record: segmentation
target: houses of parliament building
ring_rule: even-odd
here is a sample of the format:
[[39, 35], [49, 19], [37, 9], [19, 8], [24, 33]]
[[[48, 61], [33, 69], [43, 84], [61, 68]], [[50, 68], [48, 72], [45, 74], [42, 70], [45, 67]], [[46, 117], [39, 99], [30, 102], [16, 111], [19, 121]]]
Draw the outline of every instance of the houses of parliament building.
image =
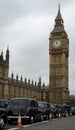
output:
[[50, 32], [49, 39], [49, 86], [44, 86], [46, 85], [41, 83], [41, 79], [40, 77], [38, 83], [26, 79], [26, 77], [24, 81], [23, 80], [22, 76], [20, 80], [19, 81], [18, 74], [14, 80], [14, 74], [12, 73], [10, 78], [9, 76], [9, 49], [7, 48], [6, 52], [6, 56], [5, 61], [3, 57], [3, 52], [1, 52], [0, 57], [0, 98], [9, 99], [16, 97], [28, 97], [33, 98], [37, 100], [46, 101], [53, 103], [67, 103], [69, 100], [69, 90], [68, 79], [69, 81], [68, 74], [68, 66], [69, 48], [69, 41], [68, 36], [64, 28], [64, 22], [61, 15], [60, 6], [59, 6], [57, 15], [55, 19], [55, 22], [53, 30]]

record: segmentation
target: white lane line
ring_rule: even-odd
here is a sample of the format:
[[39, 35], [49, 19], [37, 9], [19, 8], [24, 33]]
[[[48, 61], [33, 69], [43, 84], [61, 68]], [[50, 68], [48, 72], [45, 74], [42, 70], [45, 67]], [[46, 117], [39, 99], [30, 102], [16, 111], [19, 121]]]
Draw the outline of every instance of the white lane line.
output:
[[[44, 122], [40, 122], [28, 125], [23, 125], [22, 127], [25, 127], [23, 128], [30, 127], [31, 125], [42, 124], [47, 122], [49, 121], [42, 121]], [[6, 130], [16, 130], [20, 128], [21, 128], [21, 127], [18, 127], [14, 128], [10, 128]]]
[[20, 128], [9, 128], [11, 129], [6, 129], [9, 130], [16, 130]]
[[16, 130], [20, 128], [9, 128], [11, 129], [6, 129], [9, 130]]
[[49, 121], [45, 121], [41, 122], [35, 123], [28, 125], [23, 125], [23, 127], [27, 127], [37, 125], [42, 124], [47, 122]]

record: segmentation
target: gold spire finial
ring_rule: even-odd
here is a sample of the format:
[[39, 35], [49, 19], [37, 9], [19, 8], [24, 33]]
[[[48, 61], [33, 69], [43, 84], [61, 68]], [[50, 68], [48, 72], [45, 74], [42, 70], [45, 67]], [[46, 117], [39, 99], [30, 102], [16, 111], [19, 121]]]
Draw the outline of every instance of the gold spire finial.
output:
[[60, 1], [58, 4], [58, 8], [60, 9]]
[[58, 10], [60, 13], [60, 1], [58, 4]]

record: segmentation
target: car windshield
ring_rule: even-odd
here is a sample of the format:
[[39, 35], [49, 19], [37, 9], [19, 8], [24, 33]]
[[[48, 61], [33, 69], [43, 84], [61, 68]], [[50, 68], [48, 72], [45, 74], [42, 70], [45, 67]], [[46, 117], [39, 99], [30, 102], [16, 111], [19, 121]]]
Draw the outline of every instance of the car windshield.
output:
[[6, 108], [8, 106], [8, 102], [6, 101], [4, 101], [0, 100], [0, 108]]
[[55, 109], [55, 105], [51, 104], [50, 103], [50, 108], [53, 109]]
[[73, 106], [72, 105], [71, 110], [75, 110], [75, 106]]
[[64, 106], [64, 108], [67, 112], [67, 110], [71, 110], [71, 106]]
[[16, 106], [14, 105], [18, 106], [22, 106], [24, 105], [28, 106], [29, 104], [29, 100], [27, 99], [15, 99], [11, 100], [9, 105]]
[[39, 102], [38, 105], [40, 108], [46, 108], [47, 106], [45, 103], [41, 102]]
[[38, 103], [38, 105], [40, 108], [44, 108], [44, 104], [42, 103]]

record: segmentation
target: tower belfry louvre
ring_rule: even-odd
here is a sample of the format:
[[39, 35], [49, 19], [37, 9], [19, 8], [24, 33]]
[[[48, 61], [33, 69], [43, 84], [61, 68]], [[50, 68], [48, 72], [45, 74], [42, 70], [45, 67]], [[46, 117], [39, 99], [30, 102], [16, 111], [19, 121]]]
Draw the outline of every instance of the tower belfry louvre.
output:
[[68, 36], [64, 28], [64, 21], [63, 21], [60, 9], [60, 4], [59, 6], [57, 15], [55, 19], [55, 24], [53, 29], [50, 34], [49, 39], [49, 101], [53, 103], [64, 103], [68, 102], [69, 98], [68, 80], [68, 64], [69, 48], [69, 41]]

